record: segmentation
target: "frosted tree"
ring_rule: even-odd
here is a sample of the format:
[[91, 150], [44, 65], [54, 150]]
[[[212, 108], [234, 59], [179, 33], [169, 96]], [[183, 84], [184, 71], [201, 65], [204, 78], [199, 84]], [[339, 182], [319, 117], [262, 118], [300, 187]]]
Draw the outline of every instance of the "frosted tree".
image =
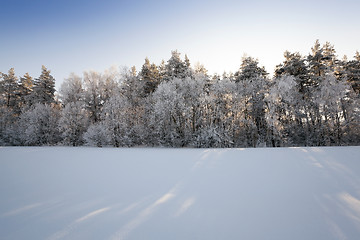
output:
[[137, 106], [141, 104], [144, 86], [144, 82], [140, 81], [140, 77], [137, 75], [135, 66], [131, 68], [133, 69], [129, 69], [125, 67], [120, 71], [120, 79], [121, 84], [120, 85], [120, 91], [123, 96], [125, 96], [132, 105]]
[[268, 93], [265, 98], [266, 104], [267, 105], [266, 118], [269, 128], [270, 140], [273, 147], [282, 146], [291, 146], [299, 144], [304, 144], [305, 140], [303, 134], [303, 128], [301, 123], [306, 121], [305, 116], [301, 114], [303, 110], [302, 98], [301, 94], [298, 90], [298, 84], [294, 76], [284, 76], [274, 78]]
[[276, 66], [275, 71], [275, 77], [278, 78], [282, 76], [293, 76], [298, 84], [299, 90], [302, 94], [307, 94], [308, 88], [311, 84], [308, 68], [305, 61], [306, 59], [297, 52], [293, 53], [286, 51], [284, 54], [284, 62]]
[[124, 68], [121, 73], [121, 79], [120, 92], [121, 96], [125, 97], [126, 101], [126, 105], [130, 106], [126, 112], [126, 119], [129, 130], [128, 134], [128, 138], [131, 139], [131, 144], [136, 145], [140, 145], [143, 143], [143, 139], [149, 134], [150, 130], [144, 130], [144, 126], [146, 125], [146, 121], [150, 114], [147, 117], [145, 114], [146, 109], [150, 109], [150, 103], [143, 95], [144, 86], [144, 82], [140, 80], [140, 76], [136, 75], [135, 67], [131, 70]]
[[59, 92], [59, 97], [61, 101], [61, 103], [65, 106], [68, 104], [72, 103], [83, 102], [84, 104], [85, 98], [85, 93], [83, 87], [83, 83], [81, 77], [80, 77], [73, 73], [71, 73], [69, 77], [65, 79], [61, 85]]
[[154, 134], [153, 138], [156, 139], [158, 145], [173, 146], [179, 147], [188, 145], [193, 141], [196, 134], [201, 126], [199, 121], [201, 114], [199, 101], [198, 99], [202, 96], [205, 84], [205, 82], [202, 77], [193, 79], [189, 78], [181, 79], [176, 78], [171, 81], [161, 83], [153, 95], [153, 107], [152, 114], [150, 117], [150, 127], [152, 127]]
[[89, 113], [89, 116], [92, 122], [98, 122], [100, 119], [101, 111], [103, 104], [102, 97], [101, 78], [101, 74], [94, 71], [89, 71], [91, 72], [84, 72], [84, 83], [85, 97], [86, 107]]
[[22, 131], [21, 138], [23, 145], [33, 145], [37, 146], [46, 145], [55, 145], [60, 141], [58, 127], [59, 111], [55, 108], [51, 107], [50, 105], [37, 103], [32, 108], [25, 112], [20, 116], [20, 120], [19, 127]]
[[[220, 81], [213, 81], [209, 90], [209, 94], [203, 94], [201, 98], [199, 98], [199, 103], [201, 107], [201, 113], [203, 113], [200, 119], [201, 126], [199, 128], [196, 141], [197, 147], [230, 147], [235, 146], [234, 140], [239, 136], [238, 128], [240, 125], [238, 121], [239, 117], [238, 112], [238, 105], [242, 103], [237, 98], [238, 94], [236, 88], [236, 84], [228, 79], [224, 79]], [[207, 81], [205, 79], [205, 87]]]
[[239, 70], [236, 74], [236, 80], [240, 93], [243, 97], [242, 101], [244, 101], [244, 120], [246, 132], [247, 140], [247, 146], [251, 146], [254, 147], [266, 144], [267, 138], [267, 133], [265, 115], [265, 108], [264, 97], [267, 90], [268, 84], [268, 80], [266, 77], [267, 74], [264, 67], [258, 67], [258, 61], [250, 57], [244, 57], [241, 65]]
[[114, 69], [110, 69], [103, 74], [94, 71], [84, 72], [84, 79], [85, 101], [86, 107], [89, 113], [90, 118], [92, 122], [96, 122], [100, 121], [101, 114], [103, 105], [115, 92], [119, 91], [118, 80], [118, 73]]
[[350, 90], [349, 84], [345, 81], [341, 81], [337, 80], [333, 74], [327, 74], [321, 82], [318, 89], [314, 95], [314, 100], [319, 106], [321, 116], [321, 120], [322, 124], [320, 129], [318, 129], [319, 134], [318, 139], [319, 137], [318, 143], [321, 145], [342, 145], [344, 141], [342, 141], [344, 129], [344, 125], [346, 125], [347, 121], [346, 113], [343, 105], [343, 101]]
[[131, 122], [134, 119], [131, 119], [131, 111], [133, 111], [132, 107], [124, 96], [122, 96], [119, 94], [115, 94], [106, 102], [103, 108], [102, 121], [103, 125], [107, 128], [109, 144], [115, 147], [126, 146], [131, 146], [133, 143], [131, 137], [130, 138], [132, 129]]
[[84, 143], [83, 135], [87, 130], [89, 123], [88, 115], [84, 107], [83, 102], [79, 101], [74, 102], [68, 102], [64, 108], [61, 112], [60, 117], [58, 124], [60, 133], [63, 140], [63, 144], [67, 145], [78, 146], [83, 145]]
[[85, 97], [85, 92], [83, 88], [82, 78], [73, 73], [71, 73], [69, 77], [65, 79], [60, 88], [59, 93], [59, 97], [61, 102], [64, 107], [61, 112], [60, 117], [58, 124], [62, 139], [65, 145], [79, 146], [84, 144], [83, 134], [87, 131], [87, 128], [89, 124], [89, 115], [86, 110]]
[[85, 133], [84, 136], [84, 141], [85, 139], [87, 145], [101, 147], [109, 145], [110, 139], [109, 140], [110, 132], [109, 134], [108, 129], [102, 122], [98, 122], [93, 124], [92, 124]]
[[181, 95], [177, 92], [176, 85], [181, 83], [179, 79], [175, 79], [172, 81], [164, 82], [160, 84], [156, 90], [153, 95], [153, 113], [150, 117], [150, 124], [153, 130], [152, 138], [157, 142], [154, 142], [155, 145], [170, 146], [179, 146], [184, 145], [183, 140], [184, 136], [183, 131], [185, 123], [182, 114], [182, 106], [184, 105], [183, 100]]
[[100, 83], [101, 91], [101, 101], [104, 103], [108, 100], [115, 94], [119, 91], [120, 73], [118, 71], [117, 67], [113, 66], [107, 69], [106, 69], [102, 75]]

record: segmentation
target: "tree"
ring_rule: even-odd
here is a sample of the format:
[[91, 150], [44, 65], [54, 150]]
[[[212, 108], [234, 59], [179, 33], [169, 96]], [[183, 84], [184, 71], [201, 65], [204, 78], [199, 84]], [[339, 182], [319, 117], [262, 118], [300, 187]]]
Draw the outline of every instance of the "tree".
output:
[[125, 97], [119, 94], [114, 95], [104, 104], [102, 116], [102, 122], [108, 133], [108, 143], [115, 147], [126, 146], [131, 146], [133, 143], [131, 138], [132, 126], [131, 121], [134, 120], [130, 117], [132, 116], [131, 111], [133, 110], [131, 106]]
[[88, 129], [84, 135], [84, 138], [87, 144], [87, 145], [100, 147], [107, 146], [109, 143], [109, 137], [110, 133], [109, 133], [107, 128], [102, 122], [98, 122], [93, 124], [88, 128]]
[[100, 117], [103, 104], [102, 97], [101, 78], [101, 74], [98, 73], [94, 71], [89, 71], [91, 72], [84, 72], [84, 83], [85, 97], [85, 101], [86, 107], [89, 113], [90, 120], [94, 123], [100, 121]]
[[192, 79], [190, 78], [180, 79], [176, 78], [168, 82], [162, 82], [152, 96], [152, 108], [149, 123], [151, 129], [153, 129], [153, 136], [151, 136], [155, 145], [179, 147], [188, 146], [193, 142], [198, 130], [201, 126], [201, 115], [199, 99], [204, 93], [205, 82], [203, 78]]
[[259, 64], [258, 60], [255, 59], [251, 57], [244, 56], [239, 70], [236, 74], [235, 72], [236, 80], [237, 82], [241, 81], [254, 79], [260, 77], [261, 77], [265, 78], [268, 74], [265, 69], [264, 67], [259, 67], [258, 64]]
[[242, 92], [240, 93], [243, 97], [244, 105], [244, 120], [247, 138], [247, 146], [257, 147], [257, 146], [266, 144], [267, 138], [267, 127], [265, 117], [265, 106], [264, 97], [267, 90], [268, 84], [267, 73], [264, 68], [258, 66], [258, 61], [250, 57], [244, 57], [239, 71], [236, 74], [236, 81], [239, 85], [238, 89]]
[[176, 50], [171, 52], [171, 57], [167, 62], [166, 67], [166, 71], [165, 80], [169, 81], [170, 80], [176, 78], [182, 79], [188, 76], [189, 70], [189, 68], [186, 63], [182, 61], [180, 57], [180, 53]]
[[42, 72], [39, 78], [36, 78], [34, 82], [34, 86], [32, 94], [32, 102], [37, 103], [46, 104], [50, 104], [55, 103], [55, 81], [54, 77], [50, 74], [50, 70], [48, 70], [43, 64], [42, 68]]
[[148, 58], [146, 58], [140, 73], [141, 81], [143, 81], [144, 87], [144, 96], [146, 96], [155, 91], [155, 90], [160, 82], [160, 74], [158, 68], [154, 63], [152, 64], [150, 64], [150, 62]]
[[270, 138], [271, 145], [274, 147], [283, 146], [300, 146], [307, 145], [307, 133], [304, 128], [303, 124], [307, 120], [304, 114], [304, 102], [301, 94], [298, 90], [296, 77], [285, 75], [283, 76], [274, 78], [265, 99], [267, 107], [266, 116]]
[[79, 101], [74, 102], [68, 102], [65, 107], [61, 112], [60, 117], [58, 124], [62, 139], [63, 139], [63, 144], [75, 146], [79, 146], [84, 144], [83, 134], [87, 131], [87, 128], [89, 124], [89, 120], [86, 111], [85, 111], [83, 102]]
[[344, 63], [345, 73], [346, 78], [347, 80], [351, 85], [354, 90], [357, 94], [360, 94], [360, 53], [358, 52], [356, 52], [356, 53], [353, 60], [349, 61]]
[[279, 78], [282, 76], [291, 76], [295, 77], [295, 81], [297, 82], [299, 91], [304, 94], [309, 90], [307, 88], [311, 85], [310, 80], [309, 72], [305, 62], [306, 59], [299, 54], [301, 53], [295, 52], [296, 53], [291, 53], [287, 50], [284, 54], [285, 59], [282, 64], [277, 65], [275, 71], [275, 78]]
[[[313, 86], [318, 86], [322, 78], [320, 77], [324, 76], [327, 71], [330, 71], [329, 67], [327, 64], [332, 61], [332, 54], [330, 49], [328, 49], [327, 53], [324, 53], [324, 49], [320, 44], [319, 40], [316, 40], [315, 44], [314, 45], [311, 49], [311, 53], [308, 55], [307, 60], [310, 76], [310, 85]], [[330, 46], [327, 47], [330, 48]]]
[[345, 99], [346, 95], [350, 90], [350, 85], [346, 82], [337, 80], [333, 74], [327, 74], [321, 82], [314, 97], [314, 101], [319, 105], [321, 117], [321, 122], [320, 129], [318, 129], [320, 135], [319, 144], [327, 146], [334, 145], [342, 145], [342, 140], [344, 128], [344, 125], [346, 125], [347, 121], [343, 106], [342, 105]]
[[65, 106], [71, 103], [83, 102], [84, 104], [85, 99], [85, 95], [83, 87], [82, 78], [73, 73], [71, 73], [69, 77], [65, 79], [61, 86], [60, 91], [59, 90], [61, 103]]
[[[200, 107], [200, 112], [204, 114], [200, 118], [199, 130], [196, 138], [197, 147], [232, 147], [237, 146], [235, 140], [239, 140], [240, 134], [240, 122], [239, 122], [241, 111], [239, 106], [243, 103], [239, 99], [238, 91], [236, 83], [227, 78], [220, 80], [216, 77], [212, 82], [209, 89], [209, 94], [202, 95], [199, 100]], [[205, 78], [205, 85], [206, 87], [208, 82]]]
[[2, 73], [2, 79], [0, 87], [1, 93], [2, 105], [16, 112], [17, 113], [19, 113], [19, 90], [18, 79], [15, 75], [15, 71], [12, 67], [8, 72], [8, 74], [6, 74]]
[[114, 69], [110, 69], [104, 74], [102, 74], [94, 71], [84, 72], [84, 79], [85, 101], [86, 107], [89, 113], [89, 117], [93, 123], [97, 122], [101, 120], [101, 114], [104, 103], [115, 93], [120, 91], [117, 81], [117, 77], [118, 73]]
[[34, 82], [32, 78], [29, 74], [30, 73], [26, 73], [23, 77], [20, 78], [19, 91], [19, 95], [21, 104], [21, 108], [25, 109], [30, 107], [33, 103], [31, 101], [31, 95], [33, 91]]
[[18, 134], [15, 128], [15, 124], [21, 111], [20, 104], [19, 90], [19, 86], [15, 74], [14, 68], [11, 68], [8, 72], [8, 74], [1, 73], [0, 78], [0, 140], [0, 144], [5, 145], [18, 145], [17, 136]]
[[130, 139], [132, 141], [124, 141], [135, 145], [139, 145], [143, 144], [143, 140], [150, 134], [150, 129], [144, 130], [145, 126], [147, 127], [147, 123], [150, 113], [145, 111], [150, 111], [151, 102], [149, 101], [150, 95], [144, 99], [143, 93], [144, 87], [144, 82], [140, 80], [140, 76], [133, 73], [135, 72], [124, 68], [121, 75], [122, 80], [122, 84], [120, 86], [120, 95], [125, 98], [124, 100], [124, 105], [129, 107], [124, 109], [126, 116], [125, 121], [128, 129], [127, 134], [127, 139]]
[[19, 128], [22, 130], [21, 139], [24, 145], [33, 145], [37, 146], [46, 145], [54, 145], [60, 141], [60, 136], [57, 125], [58, 127], [59, 111], [55, 108], [54, 108], [47, 104], [43, 104], [37, 103], [32, 108], [25, 112], [21, 114], [20, 119]]
[[335, 49], [333, 45], [332, 46], [330, 42], [325, 42], [325, 43], [322, 48], [323, 50], [323, 59], [324, 63], [327, 67], [327, 71], [332, 72], [335, 70], [338, 64], [338, 62]]
[[127, 69], [128, 68], [123, 68], [120, 74], [121, 83], [120, 86], [120, 91], [122, 95], [126, 97], [131, 104], [135, 107], [141, 105], [144, 86], [144, 82], [140, 81], [139, 77], [136, 73], [136, 70], [134, 66], [131, 70]]

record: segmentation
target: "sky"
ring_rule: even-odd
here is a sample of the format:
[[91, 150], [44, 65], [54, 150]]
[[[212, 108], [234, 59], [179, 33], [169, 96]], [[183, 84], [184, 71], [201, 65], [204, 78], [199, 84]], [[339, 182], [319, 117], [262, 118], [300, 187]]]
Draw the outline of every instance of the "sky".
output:
[[0, 0], [0, 72], [6, 72], [14, 66], [17, 75], [21, 76], [28, 72], [35, 78], [40, 75], [42, 65], [45, 65], [56, 79], [56, 86], [58, 90], [62, 82], [72, 72], [79, 75], [88, 70], [103, 71], [112, 66], [135, 66], [139, 71], [146, 57], [156, 64], [160, 64], [162, 58], [166, 61], [170, 58], [172, 50], [178, 50], [183, 58], [186, 53], [193, 65], [198, 62], [204, 65], [210, 73], [236, 72], [239, 68], [243, 56], [247, 55], [258, 59], [260, 64], [272, 75], [275, 66], [283, 61], [283, 53], [287, 50], [293, 52], [297, 51], [304, 55], [309, 53], [316, 39], [323, 43], [327, 41], [334, 45], [340, 59], [345, 54], [350, 60], [360, 48], [360, 0], [304, 0], [300, 1], [230, 0], [215, 1], [211, 0], [154, 1], [136, 0], [60, 0]]

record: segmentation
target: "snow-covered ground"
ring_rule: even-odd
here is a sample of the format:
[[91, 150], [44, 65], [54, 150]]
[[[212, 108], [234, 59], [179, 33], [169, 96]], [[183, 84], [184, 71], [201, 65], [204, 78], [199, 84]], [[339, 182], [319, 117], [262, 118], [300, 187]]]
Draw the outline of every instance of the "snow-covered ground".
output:
[[360, 147], [251, 149], [140, 149], [41, 147], [0, 147], [0, 239], [170, 239], [282, 239], [287, 240], [302, 239], [360, 239]]

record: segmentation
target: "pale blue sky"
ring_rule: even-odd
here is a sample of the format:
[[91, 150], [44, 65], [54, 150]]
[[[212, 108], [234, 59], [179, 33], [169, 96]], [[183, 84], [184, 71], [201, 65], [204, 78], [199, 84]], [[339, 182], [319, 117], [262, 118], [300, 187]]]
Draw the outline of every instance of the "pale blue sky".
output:
[[56, 80], [57, 89], [63, 80], [71, 71], [81, 75], [84, 70], [94, 70], [101, 71], [113, 65], [130, 67], [134, 64], [139, 71], [146, 57], [157, 64], [163, 59], [168, 61], [171, 51], [176, 49], [183, 54], [187, 54], [193, 65], [197, 62], [203, 63], [210, 73], [229, 71], [235, 72], [240, 66], [242, 56], [246, 54], [259, 59], [261, 65], [265, 66], [267, 71], [272, 74], [275, 66], [282, 62], [284, 50], [297, 51], [303, 54], [308, 54], [315, 40], [319, 39], [321, 43], [329, 41], [334, 45], [340, 58], [345, 54], [350, 58], [360, 49], [360, 1], [350, 0], [288, 1], [267, 1], [263, 0], [241, 1], [213, 1], [209, 0], [157, 1], [130, 0], [126, 1], [62, 0], [0, 0], [0, 7], [3, 11], [0, 15], [0, 71], [5, 72], [13, 66], [18, 76], [28, 72], [34, 77], [40, 76], [41, 65], [48, 66]]

